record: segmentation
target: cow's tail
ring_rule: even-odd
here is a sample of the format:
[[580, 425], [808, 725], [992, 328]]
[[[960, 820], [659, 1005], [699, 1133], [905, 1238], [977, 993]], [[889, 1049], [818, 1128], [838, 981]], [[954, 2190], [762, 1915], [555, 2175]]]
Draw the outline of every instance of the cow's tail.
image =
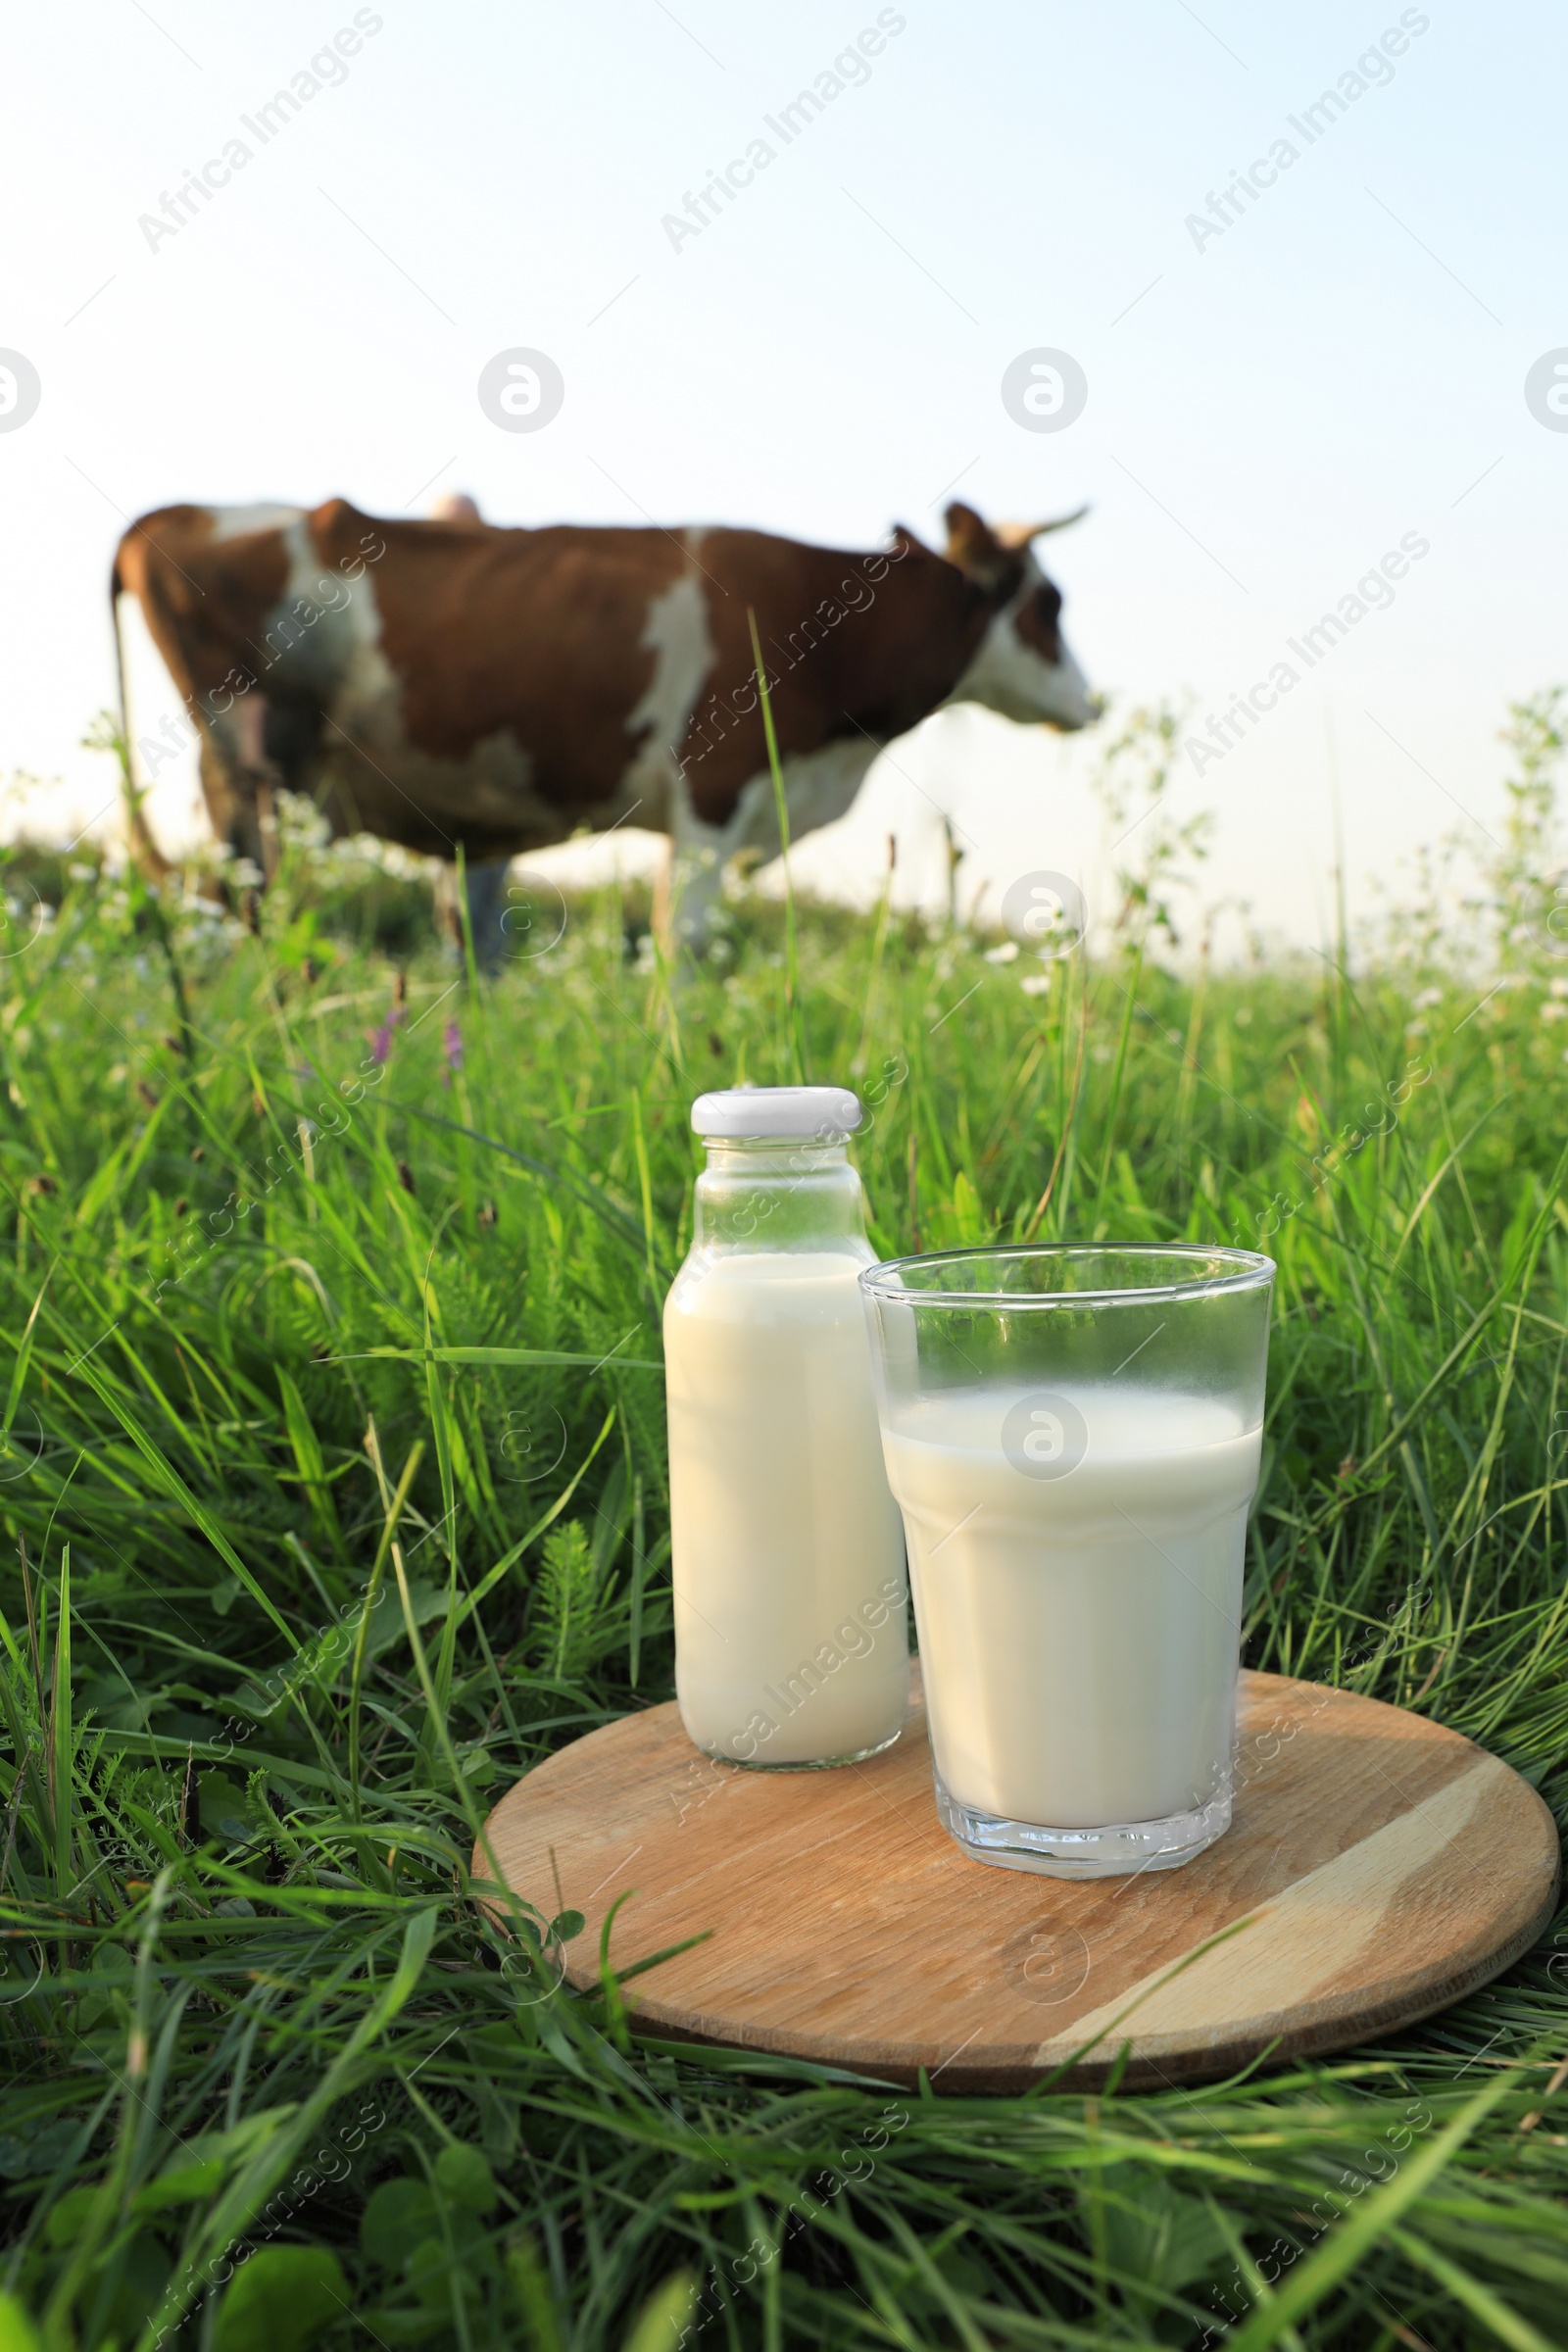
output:
[[111, 614], [116, 656], [117, 728], [114, 745], [121, 771], [122, 793], [129, 856], [143, 877], [154, 884], [163, 882], [174, 869], [156, 843], [143, 809], [144, 791], [135, 783], [130, 737], [125, 657], [121, 608], [122, 595], [128, 592], [122, 573], [118, 550], [110, 574]]

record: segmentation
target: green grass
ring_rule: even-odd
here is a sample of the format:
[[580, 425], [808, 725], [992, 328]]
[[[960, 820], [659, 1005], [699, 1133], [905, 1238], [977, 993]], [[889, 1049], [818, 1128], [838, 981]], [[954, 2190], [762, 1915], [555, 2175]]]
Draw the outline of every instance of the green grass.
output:
[[[1187, 2093], [955, 2099], [639, 2041], [609, 1973], [592, 1998], [559, 1991], [550, 1924], [508, 1936], [466, 1898], [466, 1860], [488, 1805], [550, 1749], [672, 1688], [659, 1307], [690, 1229], [690, 1097], [713, 1083], [783, 1078], [802, 1040], [811, 1076], [857, 1081], [877, 1104], [859, 1158], [885, 1251], [999, 1236], [1260, 1239], [1280, 1259], [1265, 1476], [1250, 1540], [1247, 1660], [1407, 1703], [1487, 1742], [1564, 1810], [1568, 1080], [1550, 943], [1514, 952], [1509, 986], [1396, 966], [1352, 981], [1321, 959], [1180, 982], [1123, 943], [1098, 960], [987, 962], [983, 939], [798, 908], [798, 1002], [785, 1008], [779, 909], [744, 904], [718, 961], [677, 988], [625, 963], [617, 899], [575, 906], [560, 944], [473, 994], [426, 941], [399, 982], [344, 892], [308, 910], [321, 862], [301, 851], [252, 932], [83, 873], [40, 937], [19, 915], [0, 973], [5, 1711], [0, 1786], [5, 2283], [50, 2349], [188, 2345], [672, 2346], [699, 2286], [705, 2347], [1200, 2344], [1207, 2328], [1253, 2347], [1560, 2344], [1568, 2296], [1568, 1921], [1490, 1989], [1387, 2044]], [[637, 1955], [634, 1905], [616, 1930], [616, 1965]]]

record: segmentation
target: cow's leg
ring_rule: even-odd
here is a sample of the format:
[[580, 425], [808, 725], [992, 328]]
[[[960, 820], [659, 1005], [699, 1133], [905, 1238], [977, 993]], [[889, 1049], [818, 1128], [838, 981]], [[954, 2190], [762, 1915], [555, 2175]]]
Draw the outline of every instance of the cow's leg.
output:
[[[492, 975], [507, 955], [508, 935], [504, 925], [511, 858], [465, 860], [466, 909], [477, 970]], [[460, 894], [457, 864], [443, 860], [436, 883], [437, 923], [461, 958], [464, 954], [464, 900]]]
[[230, 721], [232, 749], [248, 804], [255, 810], [256, 859], [261, 868], [265, 886], [275, 880], [279, 862], [279, 836], [274, 791], [276, 771], [266, 751], [268, 708], [265, 697], [255, 690], [236, 701]]
[[265, 748], [269, 707], [262, 693], [256, 690], [236, 699], [230, 710], [210, 720], [204, 727], [198, 763], [203, 794], [216, 837], [237, 858], [250, 861], [267, 885], [274, 879], [279, 865], [279, 838], [275, 800], [279, 771]]
[[216, 730], [203, 737], [198, 761], [203, 796], [218, 844], [228, 849], [235, 858], [249, 861], [260, 875], [266, 873], [264, 850], [254, 774], [247, 772]]
[[279, 831], [273, 787], [270, 776], [264, 773], [256, 778], [255, 800], [261, 855], [260, 860], [265, 884], [270, 887], [275, 879], [280, 861]]
[[730, 841], [731, 826], [720, 828], [706, 823], [691, 810], [682, 794], [677, 801], [669, 855], [664, 868], [662, 892], [655, 881], [655, 935], [662, 951], [670, 960], [682, 954], [701, 958], [710, 942], [713, 913], [721, 900], [725, 866], [735, 845]]
[[[792, 846], [808, 834], [838, 821], [850, 811], [868, 769], [882, 749], [881, 744], [861, 734], [852, 738], [835, 740], [808, 754], [787, 756], [782, 763], [785, 808]], [[756, 850], [766, 860], [778, 856], [782, 848], [776, 795], [770, 772], [762, 771], [743, 787], [730, 826], [732, 855], [744, 848]]]
[[[733, 858], [748, 850], [760, 861], [778, 857], [782, 846], [776, 792], [770, 770], [751, 777], [741, 789], [731, 819], [721, 828], [708, 824], [696, 814], [683, 788], [675, 796], [668, 934], [671, 945], [699, 957], [710, 944], [713, 913], [721, 899], [725, 869]], [[847, 814], [881, 745], [864, 736], [831, 742], [814, 753], [788, 757], [782, 763], [785, 808], [792, 843]]]
[[[785, 810], [792, 847], [808, 834], [839, 820], [849, 812], [867, 770], [882, 747], [866, 737], [832, 742], [812, 754], [787, 757], [782, 763]], [[733, 814], [722, 833], [718, 871], [743, 854], [751, 864], [770, 861], [782, 853], [777, 794], [770, 771], [764, 770], [749, 779], [740, 792]], [[719, 887], [715, 884], [711, 898], [716, 901]]]
[[481, 973], [491, 974], [499, 967], [507, 953], [509, 941], [505, 923], [508, 906], [508, 885], [512, 867], [510, 857], [466, 863], [467, 911], [476, 966]]

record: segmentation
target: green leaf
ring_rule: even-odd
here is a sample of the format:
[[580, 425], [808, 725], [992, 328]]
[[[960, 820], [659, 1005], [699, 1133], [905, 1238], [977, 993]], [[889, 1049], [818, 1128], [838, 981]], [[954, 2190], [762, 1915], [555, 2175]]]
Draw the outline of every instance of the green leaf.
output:
[[531, 2233], [522, 2231], [510, 2241], [506, 2256], [506, 2268], [514, 2302], [523, 2319], [530, 2352], [563, 2352], [564, 2340], [560, 2315], [548, 2273]]
[[544, 1671], [559, 1681], [575, 1682], [597, 1657], [601, 1631], [600, 1580], [585, 1528], [577, 1519], [552, 1530], [545, 1539], [531, 1637]]
[[559, 1913], [551, 1923], [547, 1932], [548, 1939], [559, 1942], [569, 1941], [582, 1933], [586, 1924], [584, 1916], [580, 1911], [567, 1909]]
[[140, 2190], [134, 2198], [132, 2209], [138, 2216], [150, 2214], [168, 2207], [203, 2201], [217, 2190], [224, 2178], [225, 2166], [221, 2161], [187, 2163], [164, 2173]]
[[351, 2311], [346, 2280], [336, 2256], [324, 2247], [279, 2246], [262, 2248], [238, 2271], [223, 2296], [214, 2333], [215, 2352], [305, 2352], [335, 2321]]
[[22, 2303], [11, 2294], [0, 2292], [0, 2352], [42, 2352], [41, 2341]]
[[2, 1434], [8, 1443], [24, 1386], [34, 1343], [34, 1337], [49, 1277], [48, 1273], [35, 1298], [24, 1327], [5, 1403]]
[[269, 2134], [208, 2212], [200, 2231], [174, 2275], [170, 2291], [152, 2317], [155, 2327], [170, 2326], [189, 2301], [201, 2259], [227, 2247], [246, 2228], [297, 2157], [305, 2140], [341, 2095], [362, 2052], [387, 2029], [416, 1990], [424, 1971], [438, 1923], [434, 1906], [417, 1909], [404, 1930], [397, 1966], [318, 2080], [311, 2096], [296, 2110], [283, 2129]]
[[74, 1883], [73, 1818], [74, 1801], [73, 1767], [74, 1750], [73, 1739], [71, 1545], [67, 1542], [62, 1550], [59, 1583], [53, 1671], [52, 1723], [54, 1757], [56, 1894], [65, 1903]]
[[960, 1169], [955, 1179], [952, 1206], [952, 1224], [959, 1244], [981, 1244], [989, 1238], [989, 1227], [979, 1196], [965, 1172]]
[[444, 2148], [436, 2161], [434, 2169], [436, 2182], [443, 2196], [457, 2207], [486, 2216], [494, 2210], [499, 2198], [499, 2191], [489, 2165], [479, 2149], [465, 2144], [454, 2144]]
[[405, 2176], [382, 2182], [372, 2193], [360, 2220], [360, 2244], [367, 2258], [391, 2273], [399, 2270], [412, 2244], [435, 2229], [437, 2222], [436, 2204], [427, 2183]]
[[382, 1347], [325, 1359], [330, 1362], [351, 1362], [382, 1358], [416, 1363], [431, 1362], [514, 1368], [538, 1365], [597, 1367], [612, 1359], [618, 1369], [664, 1370], [663, 1359], [642, 1358], [619, 1354], [596, 1356], [586, 1352], [473, 1346], [421, 1348], [400, 1348]]
[[644, 2303], [624, 2340], [623, 2352], [674, 2352], [690, 2318], [696, 2300], [697, 2284], [694, 2273], [684, 2269], [672, 2275]]
[[290, 1444], [309, 1500], [314, 1524], [326, 1544], [340, 1561], [347, 1556], [327, 1471], [319, 1441], [300, 1393], [287, 1371], [278, 1365], [276, 1375]]
[[1228, 2249], [1224, 2231], [1204, 2203], [1176, 2189], [1158, 2173], [1131, 2163], [1107, 2166], [1104, 2177], [1102, 2213], [1106, 2253], [1112, 2274], [1147, 2323], [1162, 2308], [1157, 2294], [1140, 2294], [1141, 2286], [1174, 2294], [1225, 2265]]
[[252, 1811], [246, 1791], [227, 1775], [220, 1772], [202, 1772], [198, 1781], [200, 1827], [203, 1839], [220, 1838], [228, 1844], [245, 1842], [256, 1835], [259, 1825], [252, 1817]]
[[440, 2236], [431, 2236], [421, 2240], [409, 2251], [403, 2266], [404, 2277], [417, 2298], [429, 2309], [450, 2311], [455, 2268], [454, 2254]]
[[151, 1482], [186, 1515], [211, 1544], [248, 1592], [260, 1604], [293, 1650], [297, 1643], [295, 1634], [261, 1585], [232, 1547], [214, 1514], [196, 1494], [143, 1430], [138, 1419], [126, 1408], [85, 1356], [74, 1368], [92, 1388], [125, 1433], [145, 1462]]
[[1440, 2135], [1409, 2156], [1401, 2169], [1323, 2234], [1314, 2253], [1290, 2272], [1278, 2294], [1256, 2309], [1228, 2340], [1235, 2352], [1265, 2352], [1300, 2318], [1314, 2311], [1333, 2287], [1353, 2269], [1446, 2167], [1487, 2113], [1512, 2090], [1515, 2083], [1505, 2077], [1483, 2089], [1461, 2109]]
[[44, 2233], [49, 2245], [57, 2248], [67, 2246], [77, 2235], [101, 2188], [101, 2183], [89, 2182], [70, 2190], [52, 2206], [46, 2219]]

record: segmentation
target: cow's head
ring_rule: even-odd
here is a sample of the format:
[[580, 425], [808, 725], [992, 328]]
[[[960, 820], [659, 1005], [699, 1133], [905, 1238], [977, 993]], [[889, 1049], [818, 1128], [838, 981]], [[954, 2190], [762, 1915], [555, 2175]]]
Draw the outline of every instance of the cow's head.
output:
[[1032, 544], [1039, 536], [1077, 520], [1085, 510], [1047, 523], [989, 525], [968, 506], [956, 501], [947, 509], [948, 558], [983, 595], [993, 612], [974, 657], [947, 700], [979, 703], [1018, 722], [1043, 722], [1063, 730], [1079, 729], [1100, 716], [1100, 709], [1060, 631], [1061, 594], [1036, 562]]

